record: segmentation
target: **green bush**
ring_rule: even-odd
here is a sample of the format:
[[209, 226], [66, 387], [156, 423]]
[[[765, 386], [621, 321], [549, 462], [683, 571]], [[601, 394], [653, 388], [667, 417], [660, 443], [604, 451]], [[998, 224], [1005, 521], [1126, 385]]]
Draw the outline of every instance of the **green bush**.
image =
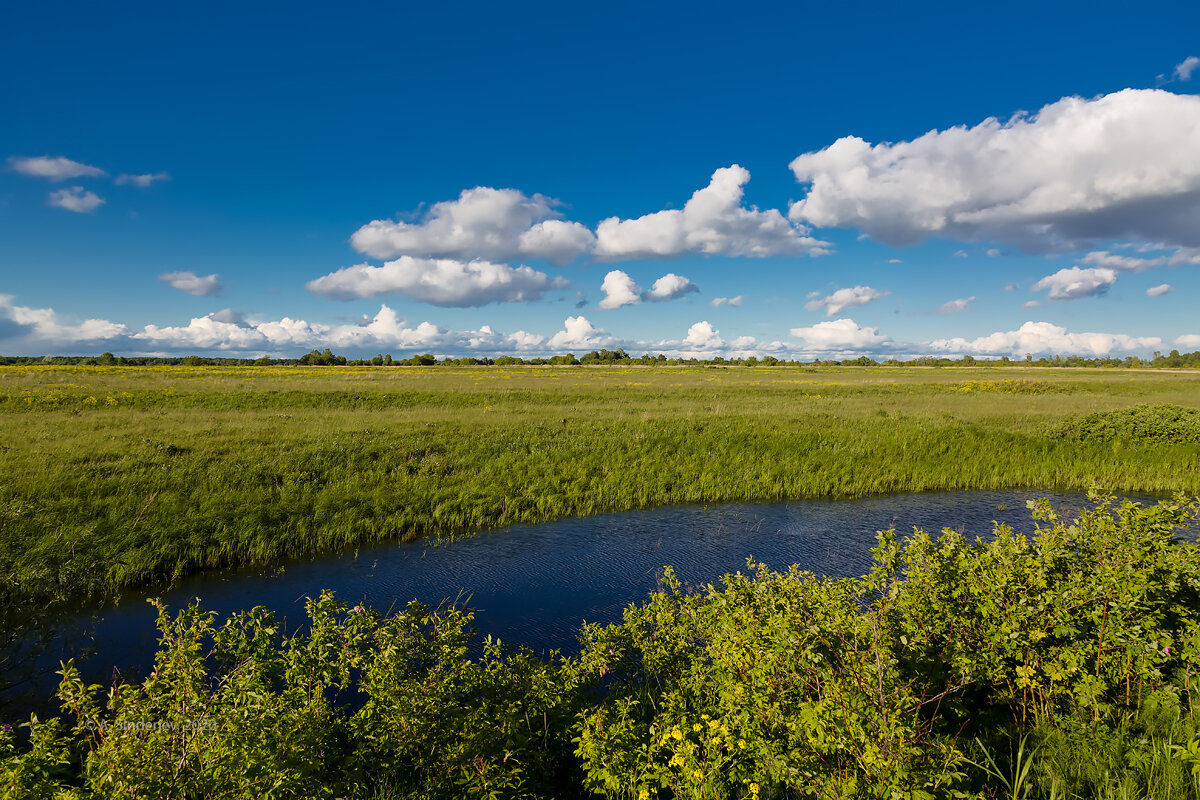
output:
[[1176, 537], [1200, 512], [1200, 503], [1178, 499], [1151, 507], [1099, 497], [1095, 507], [1067, 521], [1044, 503], [1032, 504], [1038, 528], [1029, 538], [1000, 525], [988, 540], [969, 541], [949, 529], [936, 539], [920, 531], [904, 540], [882, 531], [872, 572], [858, 579], [823, 578], [794, 568], [776, 573], [759, 564], [696, 591], [686, 591], [668, 567], [660, 590], [614, 625], [584, 627], [579, 657], [539, 659], [489, 639], [472, 648], [469, 613], [452, 607], [435, 613], [415, 603], [393, 617], [339, 604], [328, 593], [308, 603], [308, 628], [286, 637], [263, 608], [241, 613], [219, 626], [195, 604], [172, 618], [159, 606], [160, 652], [147, 680], [113, 687], [85, 686], [70, 661], [63, 666], [59, 698], [71, 722], [31, 720], [20, 743], [12, 730], [0, 731], [0, 789], [5, 797], [455, 797], [798, 798], [1200, 798], [1200, 547]]
[[1052, 426], [1052, 433], [1067, 439], [1077, 441], [1107, 441], [1116, 440], [1141, 443], [1174, 443], [1179, 444], [1200, 443], [1200, 410], [1169, 404], [1140, 404], [1128, 408], [1093, 413], [1073, 418]]

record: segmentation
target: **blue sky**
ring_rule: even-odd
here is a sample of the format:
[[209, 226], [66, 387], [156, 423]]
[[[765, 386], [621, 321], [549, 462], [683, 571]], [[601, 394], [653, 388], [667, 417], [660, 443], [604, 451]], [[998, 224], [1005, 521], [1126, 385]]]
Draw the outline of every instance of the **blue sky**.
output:
[[1182, 2], [1157, 10], [1040, 3], [1003, 5], [641, 4], [204, 5], [47, 3], [11, 9], [0, 42], [0, 353], [187, 353], [292, 355], [325, 345], [349, 355], [585, 352], [599, 346], [700, 355], [754, 353], [796, 357], [938, 353], [1123, 355], [1200, 348], [1200, 7]]

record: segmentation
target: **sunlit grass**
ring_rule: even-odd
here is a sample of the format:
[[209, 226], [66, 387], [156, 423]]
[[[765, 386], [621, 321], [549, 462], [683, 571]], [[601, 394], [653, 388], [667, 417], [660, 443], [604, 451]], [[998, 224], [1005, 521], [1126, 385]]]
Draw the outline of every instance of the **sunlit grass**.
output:
[[1053, 431], [1067, 417], [1149, 403], [1200, 407], [1200, 375], [1082, 370], [834, 368], [527, 368], [0, 367], [0, 560], [12, 598], [91, 591], [179, 575], [202, 567], [256, 563], [389, 538], [457, 534], [513, 523], [675, 503], [797, 498], [943, 489], [1039, 488], [1159, 492], [1200, 491], [1200, 444], [1066, 440]]

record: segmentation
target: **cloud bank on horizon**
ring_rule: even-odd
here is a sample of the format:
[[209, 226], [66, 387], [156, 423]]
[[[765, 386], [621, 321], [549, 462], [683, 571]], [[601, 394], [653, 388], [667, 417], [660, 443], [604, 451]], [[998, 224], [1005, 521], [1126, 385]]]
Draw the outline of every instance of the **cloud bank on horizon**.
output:
[[[446, 310], [547, 303], [582, 285], [599, 292], [598, 313], [670, 302], [677, 320], [710, 281], [656, 268], [659, 278], [634, 277], [630, 263], [676, 260], [719, 265], [708, 272], [724, 293], [705, 302], [723, 327], [746, 325], [744, 279], [761, 264], [786, 265], [793, 275], [840, 271], [834, 233], [845, 228], [884, 246], [886, 252], [932, 240], [953, 243], [964, 266], [981, 254], [989, 266], [960, 271], [986, 277], [998, 274], [1013, 247], [1027, 265], [1069, 256], [1073, 264], [1011, 282], [998, 278], [993, 296], [948, 290], [931, 303], [921, 291], [899, 288], [921, 269], [919, 259], [881, 258], [895, 280], [891, 289], [840, 279], [829, 290], [809, 289], [802, 307], [827, 319], [730, 334], [705, 318], [679, 327], [679, 338], [623, 337], [596, 326], [583, 314], [565, 317], [560, 330], [499, 332], [490, 323], [456, 329], [425, 321], [414, 324], [387, 304], [359, 322], [331, 324], [284, 316], [264, 320], [228, 309], [190, 318], [187, 324], [134, 326], [97, 318], [77, 319], [0, 294], [0, 350], [19, 354], [68, 349], [142, 353], [284, 353], [314, 347], [435, 351], [440, 354], [550, 353], [609, 347], [683, 355], [768, 353], [793, 357], [948, 354], [989, 356], [1058, 353], [1108, 357], [1200, 343], [1195, 329], [1170, 337], [1148, 333], [1074, 331], [1049, 321], [1029, 319], [1014, 328], [980, 335], [902, 336], [877, 319], [861, 324], [842, 313], [879, 315], [883, 297], [932, 309], [926, 314], [956, 325], [1023, 284], [1033, 296], [1022, 308], [1080, 308], [1147, 272], [1200, 266], [1200, 97], [1157, 89], [1127, 89], [1093, 98], [1065, 97], [1031, 113], [938, 130], [907, 141], [873, 144], [851, 135], [795, 157], [788, 166], [802, 194], [784, 210], [746, 203], [750, 171], [736, 163], [720, 168], [682, 204], [634, 217], [602, 216], [593, 225], [569, 218], [564, 201], [519, 189], [476, 186], [407, 219], [374, 219], [350, 233], [349, 246], [369, 261], [334, 269], [303, 284], [314, 297], [346, 303], [395, 297]], [[9, 172], [36, 181], [110, 181], [109, 171], [62, 156], [10, 156]], [[47, 205], [95, 218], [109, 201], [81, 184], [49, 190]], [[193, 298], [212, 297], [227, 288], [216, 272], [169, 271], [158, 279]], [[109, 185], [148, 189], [172, 177], [163, 172], [118, 173]], [[1136, 293], [1166, 305], [1185, 292], [1161, 280]], [[1189, 82], [1198, 62], [1191, 57], [1175, 67], [1175, 81]], [[592, 267], [619, 263], [598, 279]], [[781, 299], [758, 287], [764, 303]]]

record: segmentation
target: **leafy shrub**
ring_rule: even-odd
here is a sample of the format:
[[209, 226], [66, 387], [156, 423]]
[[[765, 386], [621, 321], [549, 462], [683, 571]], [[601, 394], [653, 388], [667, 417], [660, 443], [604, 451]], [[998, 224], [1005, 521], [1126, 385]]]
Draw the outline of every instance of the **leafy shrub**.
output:
[[1069, 419], [1052, 427], [1051, 434], [1075, 441], [1106, 441], [1115, 440], [1151, 443], [1200, 443], [1200, 409], [1190, 408], [1166, 404], [1140, 404], [1125, 409], [1097, 412]]
[[285, 638], [263, 608], [241, 613], [220, 626], [195, 604], [172, 618], [159, 606], [160, 650], [153, 673], [141, 684], [116, 685], [104, 700], [67, 662], [58, 696], [74, 723], [30, 721], [28, 742], [0, 730], [0, 793], [13, 797], [565, 797], [588, 793], [630, 798], [991, 798], [1007, 786], [1006, 797], [1200, 797], [1200, 546], [1175, 539], [1200, 511], [1200, 503], [1178, 499], [1151, 507], [1099, 497], [1095, 508], [1066, 521], [1044, 503], [1032, 504], [1038, 527], [1030, 538], [999, 525], [991, 539], [970, 541], [949, 529], [936, 539], [920, 531], [904, 540], [882, 531], [872, 572], [858, 579], [827, 579], [793, 568], [780, 574], [758, 565], [691, 593], [666, 569], [663, 590], [627, 610], [621, 624], [584, 627], [579, 657], [539, 659], [488, 640], [472, 651], [469, 613], [453, 608], [434, 613], [416, 603], [394, 617], [340, 605], [327, 593], [308, 603], [308, 630]]

